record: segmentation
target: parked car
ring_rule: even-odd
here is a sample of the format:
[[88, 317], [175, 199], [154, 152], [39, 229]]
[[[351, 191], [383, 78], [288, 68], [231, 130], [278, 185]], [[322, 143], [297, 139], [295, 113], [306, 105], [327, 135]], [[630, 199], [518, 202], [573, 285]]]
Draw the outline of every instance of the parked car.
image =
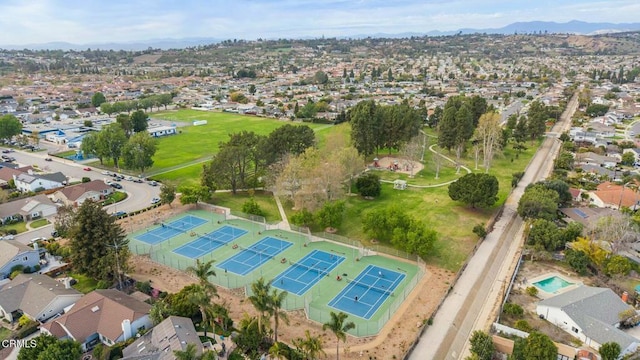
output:
[[117, 183], [112, 183], [108, 185], [112, 186], [114, 188], [119, 189], [123, 189], [123, 186], [121, 184]]
[[142, 179], [138, 178], [134, 178], [133, 182], [138, 183], [142, 183], [143, 181]]
[[113, 174], [109, 171], [105, 171], [107, 170], [103, 171], [100, 173], [103, 175], [111, 176]]
[[153, 199], [152, 197], [151, 204], [156, 204], [160, 203], [161, 200], [159, 198], [155, 197]]
[[155, 181], [150, 181], [149, 184], [151, 186], [156, 186], [159, 184]]
[[44, 159], [45, 161], [50, 162], [52, 161], [52, 158], [48, 157]]
[[118, 211], [114, 213], [112, 213], [112, 216], [119, 217], [123, 216], [127, 214], [125, 211]]
[[2, 153], [8, 153], [11, 151], [8, 149], [4, 149], [3, 148]]
[[135, 179], [131, 176], [127, 176], [126, 179], [128, 181], [132, 181]]
[[15, 236], [11, 234], [6, 234], [8, 235], [5, 235], [1, 237], [0, 238], [2, 240], [12, 240], [16, 237]]
[[86, 171], [90, 171], [93, 170], [89, 167], [86, 167], [82, 169]]

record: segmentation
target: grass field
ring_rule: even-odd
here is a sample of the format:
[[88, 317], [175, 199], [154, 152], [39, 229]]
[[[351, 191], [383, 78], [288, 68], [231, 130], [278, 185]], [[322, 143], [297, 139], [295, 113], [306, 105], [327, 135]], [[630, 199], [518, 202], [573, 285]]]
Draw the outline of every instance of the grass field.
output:
[[[266, 135], [275, 129], [285, 124], [293, 122], [288, 121], [227, 113], [192, 110], [180, 110], [178, 111], [161, 112], [153, 114], [153, 118], [168, 120], [176, 122], [186, 122], [190, 123], [195, 120], [207, 120], [207, 125], [179, 127], [179, 135], [159, 139], [158, 151], [154, 157], [154, 166], [147, 174], [161, 180], [190, 183], [197, 181], [202, 169], [202, 163], [210, 159], [212, 155], [216, 153], [220, 142], [228, 141], [228, 134], [243, 131], [252, 131], [260, 135]], [[327, 126], [320, 124], [304, 123], [314, 129]]]
[[[230, 192], [215, 192], [211, 203], [220, 206], [230, 208], [241, 212], [243, 204], [252, 196], [245, 192], [238, 192], [235, 196]], [[266, 222], [278, 222], [282, 220], [272, 193], [265, 193], [261, 191], [256, 191], [253, 196], [256, 202], [265, 213]]]
[[21, 233], [26, 231], [27, 230], [25, 222], [18, 222], [16, 223], [3, 226], [0, 227], [0, 232], [4, 232], [5, 233], [10, 230], [16, 230], [17, 233]]
[[49, 221], [46, 219], [40, 219], [33, 221], [29, 224], [31, 228], [35, 229], [49, 224]]
[[97, 288], [98, 281], [90, 278], [85, 275], [77, 273], [71, 273], [68, 275], [72, 277], [78, 282], [71, 287], [85, 294], [89, 293]]
[[8, 329], [2, 326], [0, 326], [0, 341], [4, 340], [9, 339], [12, 333], [11, 330]]

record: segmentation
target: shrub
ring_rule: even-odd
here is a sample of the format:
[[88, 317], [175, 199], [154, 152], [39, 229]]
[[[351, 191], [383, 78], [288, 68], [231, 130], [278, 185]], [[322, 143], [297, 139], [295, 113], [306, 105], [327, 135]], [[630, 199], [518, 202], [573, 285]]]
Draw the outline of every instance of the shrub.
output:
[[356, 183], [356, 187], [358, 191], [362, 196], [367, 197], [375, 197], [380, 195], [381, 191], [381, 185], [379, 176], [373, 173], [367, 173], [357, 178]]
[[527, 287], [526, 290], [527, 294], [531, 296], [537, 296], [538, 292], [538, 289], [534, 286], [529, 286], [531, 287]]
[[242, 207], [242, 211], [245, 213], [260, 216], [264, 216], [265, 214], [264, 212], [259, 205], [252, 196], [248, 200], [243, 203]]
[[9, 229], [7, 232], [8, 234], [13, 235], [17, 235], [17, 230], [15, 229]]
[[146, 281], [142, 282], [137, 282], [136, 285], [136, 289], [148, 295], [151, 294], [152, 287], [149, 281]]
[[110, 283], [108, 281], [104, 280], [99, 280], [96, 286], [97, 289], [108, 289], [110, 285]]
[[530, 333], [533, 329], [529, 323], [525, 320], [521, 319], [515, 322], [514, 327], [519, 330]]
[[484, 222], [480, 224], [478, 224], [472, 229], [473, 233], [477, 235], [480, 238], [485, 238], [487, 234], [487, 233]]
[[82, 183], [87, 183], [91, 181], [92, 180], [88, 177], [82, 177]]
[[506, 302], [503, 308], [503, 312], [506, 316], [507, 315], [515, 317], [519, 317], [518, 318], [523, 316], [524, 312], [523, 308], [520, 305], [512, 303]]
[[293, 224], [300, 226], [310, 226], [312, 225], [314, 221], [314, 217], [312, 213], [310, 212], [305, 208], [303, 208], [303, 209], [293, 214], [290, 219]]

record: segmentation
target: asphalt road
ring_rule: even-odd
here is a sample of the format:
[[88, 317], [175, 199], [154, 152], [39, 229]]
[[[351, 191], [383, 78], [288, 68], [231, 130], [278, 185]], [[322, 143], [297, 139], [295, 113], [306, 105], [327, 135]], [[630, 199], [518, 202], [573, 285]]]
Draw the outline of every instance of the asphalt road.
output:
[[[68, 177], [71, 182], [79, 180], [83, 177], [88, 177], [94, 180], [103, 180], [106, 178], [112, 180], [111, 176], [103, 175], [101, 169], [92, 168], [90, 171], [83, 170], [88, 166], [75, 163], [70, 160], [66, 160], [54, 157], [51, 157], [52, 161], [45, 161], [45, 158], [49, 157], [46, 152], [34, 152], [16, 151], [8, 155], [15, 157], [17, 163], [24, 166], [32, 165], [49, 172], [55, 172], [60, 171]], [[159, 186], [152, 186], [145, 182], [137, 183], [123, 180], [119, 183], [124, 187], [121, 191], [125, 191], [128, 195], [126, 199], [116, 204], [106, 206], [105, 209], [110, 213], [121, 211], [129, 212], [143, 208], [151, 204], [152, 198], [158, 197], [160, 191]], [[53, 229], [52, 224], [44, 227], [18, 235], [15, 239], [23, 243], [27, 243], [32, 239], [36, 237], [49, 237]]]
[[494, 229], [480, 245], [434, 317], [433, 322], [422, 335], [412, 352], [407, 358], [411, 360], [438, 359], [462, 359], [465, 354], [465, 344], [477, 324], [478, 318], [486, 305], [493, 306], [489, 299], [490, 292], [500, 288], [491, 285], [498, 280], [498, 274], [503, 263], [512, 261], [506, 254], [516, 235], [523, 225], [522, 221], [517, 214], [517, 204], [526, 186], [530, 183], [538, 181], [551, 172], [553, 161], [560, 147], [560, 143], [555, 134], [560, 133], [570, 126], [570, 119], [577, 106], [577, 96], [574, 96], [560, 122], [554, 128], [554, 133], [549, 135], [527, 168], [523, 178], [507, 199], [502, 216], [496, 223]]

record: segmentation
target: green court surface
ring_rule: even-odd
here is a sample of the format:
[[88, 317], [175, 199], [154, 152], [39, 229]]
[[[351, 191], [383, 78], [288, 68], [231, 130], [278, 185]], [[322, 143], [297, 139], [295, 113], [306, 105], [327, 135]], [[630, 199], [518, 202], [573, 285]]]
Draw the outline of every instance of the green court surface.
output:
[[[275, 227], [242, 219], [225, 219], [225, 215], [202, 210], [193, 210], [186, 213], [207, 220], [207, 222], [155, 245], [151, 245], [135, 238], [159, 227], [161, 223], [129, 235], [131, 251], [136, 254], [148, 254], [154, 261], [174, 268], [183, 270], [195, 264], [195, 259], [175, 253], [174, 250], [224, 226], [232, 226], [246, 231], [245, 234], [225, 245], [213, 247], [214, 250], [200, 257], [201, 261], [215, 260], [214, 266], [217, 276], [208, 279], [213, 283], [229, 289], [242, 288], [247, 296], [251, 295], [249, 285], [261, 277], [271, 281], [288, 270], [296, 263], [315, 250], [344, 257], [344, 260], [325, 274], [309, 289], [300, 295], [289, 293], [286, 298], [284, 308], [288, 310], [304, 309], [308, 318], [320, 323], [330, 321], [330, 311], [341, 311], [328, 305], [349, 284], [347, 279], [353, 280], [370, 265], [404, 274], [404, 278], [368, 320], [350, 312], [348, 320], [356, 323], [356, 328], [348, 332], [356, 336], [370, 336], [378, 333], [414, 288], [424, 273], [423, 267], [411, 261], [380, 255], [369, 255], [374, 252], [305, 234], [276, 229], [264, 230], [268, 228]], [[283, 240], [292, 244], [264, 263], [242, 276], [223, 269], [217, 266], [263, 239], [268, 237]], [[182, 214], [175, 217], [182, 217], [187, 214]]]

